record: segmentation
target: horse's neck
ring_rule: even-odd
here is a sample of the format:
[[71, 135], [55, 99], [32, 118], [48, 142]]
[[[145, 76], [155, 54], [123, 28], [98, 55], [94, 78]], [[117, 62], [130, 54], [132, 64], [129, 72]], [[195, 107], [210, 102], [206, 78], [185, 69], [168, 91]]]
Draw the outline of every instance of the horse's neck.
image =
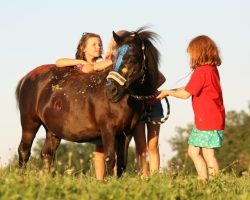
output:
[[152, 87], [150, 82], [148, 81], [144, 81], [142, 84], [141, 81], [139, 81], [135, 84], [134, 84], [131, 90], [131, 92], [133, 95], [146, 96], [153, 95], [155, 92], [154, 87]]

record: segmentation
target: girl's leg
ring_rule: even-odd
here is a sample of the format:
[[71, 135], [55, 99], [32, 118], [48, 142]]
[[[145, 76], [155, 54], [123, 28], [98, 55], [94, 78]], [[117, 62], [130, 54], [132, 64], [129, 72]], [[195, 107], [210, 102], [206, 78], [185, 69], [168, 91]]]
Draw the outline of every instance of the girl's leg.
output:
[[148, 139], [148, 146], [149, 160], [150, 172], [151, 174], [159, 171], [160, 163], [160, 159], [158, 143], [159, 136], [160, 126], [159, 124], [154, 124], [149, 122], [147, 123]]
[[196, 147], [191, 145], [189, 145], [188, 149], [188, 153], [192, 160], [193, 160], [196, 170], [198, 174], [198, 178], [202, 180], [204, 180], [208, 179], [208, 174], [207, 167], [206, 163], [204, 159], [200, 153], [201, 149], [200, 147]]
[[211, 178], [217, 175], [218, 175], [219, 171], [219, 165], [215, 155], [215, 150], [212, 148], [202, 148], [202, 150], [203, 156], [207, 165], [209, 178]]
[[140, 124], [142, 123], [138, 124], [134, 131], [134, 139], [136, 148], [137, 160], [137, 170], [141, 172], [143, 176], [147, 176], [148, 171], [146, 157], [147, 148], [146, 144], [145, 129], [145, 124]]
[[101, 145], [96, 145], [96, 149], [94, 153], [94, 160], [95, 172], [97, 180], [104, 180], [104, 173], [105, 169], [104, 160], [104, 153], [103, 146]]

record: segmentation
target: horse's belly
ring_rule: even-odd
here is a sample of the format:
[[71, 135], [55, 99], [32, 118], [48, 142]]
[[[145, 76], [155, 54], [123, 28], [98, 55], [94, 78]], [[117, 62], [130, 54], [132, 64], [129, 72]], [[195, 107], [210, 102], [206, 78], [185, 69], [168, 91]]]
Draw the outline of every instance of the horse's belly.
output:
[[96, 132], [89, 131], [85, 132], [84, 131], [76, 132], [70, 131], [72, 132], [66, 132], [62, 134], [58, 134], [59, 137], [66, 140], [74, 142], [87, 142], [93, 140], [94, 140], [99, 137], [100, 137], [100, 132], [99, 134], [96, 130]]

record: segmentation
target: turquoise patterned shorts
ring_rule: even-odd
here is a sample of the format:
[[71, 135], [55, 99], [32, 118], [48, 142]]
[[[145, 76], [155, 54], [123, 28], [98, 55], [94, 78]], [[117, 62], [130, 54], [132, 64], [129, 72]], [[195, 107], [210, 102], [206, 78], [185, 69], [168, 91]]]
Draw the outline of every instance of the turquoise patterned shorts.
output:
[[223, 135], [223, 131], [221, 130], [216, 130], [202, 131], [197, 129], [195, 125], [190, 136], [189, 137], [188, 144], [191, 144], [189, 145], [205, 148], [217, 148], [222, 146]]

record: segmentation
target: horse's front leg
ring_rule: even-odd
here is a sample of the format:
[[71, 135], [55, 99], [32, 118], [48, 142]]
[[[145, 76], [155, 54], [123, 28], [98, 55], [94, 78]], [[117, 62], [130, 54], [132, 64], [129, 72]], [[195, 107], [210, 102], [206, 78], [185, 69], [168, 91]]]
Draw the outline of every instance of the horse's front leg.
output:
[[117, 135], [116, 140], [116, 144], [117, 162], [116, 161], [117, 169], [117, 176], [120, 177], [126, 168], [127, 163], [128, 151], [129, 144], [131, 140], [132, 136], [133, 135], [126, 135], [125, 133], [121, 133]]
[[105, 160], [104, 159], [105, 165], [106, 173], [108, 176], [113, 175], [113, 171], [115, 164], [115, 133], [113, 132], [102, 132], [102, 141], [104, 150]]

